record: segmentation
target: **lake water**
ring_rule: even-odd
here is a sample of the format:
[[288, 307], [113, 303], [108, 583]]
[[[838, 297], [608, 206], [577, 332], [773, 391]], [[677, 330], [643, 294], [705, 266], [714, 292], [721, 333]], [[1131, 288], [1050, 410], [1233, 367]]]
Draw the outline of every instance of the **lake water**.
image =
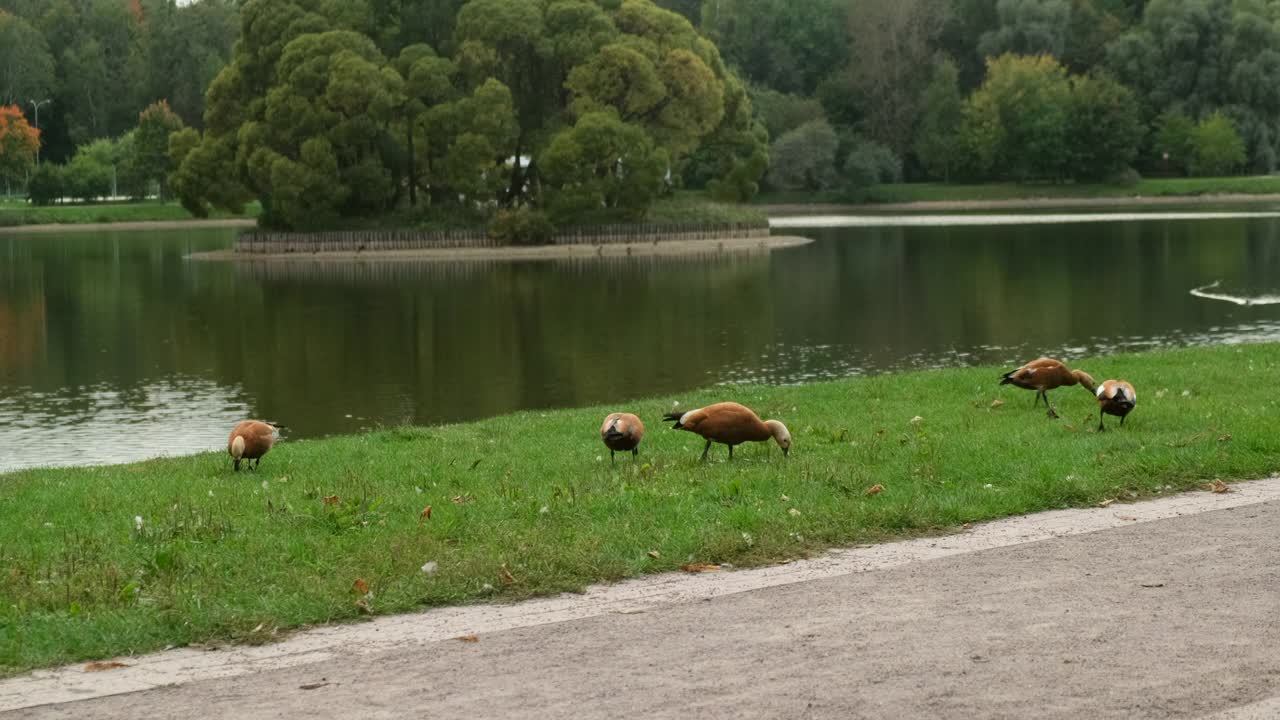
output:
[[115, 462], [223, 447], [232, 423], [247, 416], [286, 423], [293, 438], [352, 432], [381, 425], [461, 421], [522, 409], [595, 404], [732, 382], [794, 383], [890, 370], [985, 363], [1012, 364], [1043, 354], [1071, 358], [1123, 350], [1280, 339], [1280, 305], [1243, 305], [1189, 293], [1219, 280], [1207, 294], [1238, 300], [1280, 294], [1280, 218], [1266, 214], [1194, 219], [1122, 216], [997, 219], [971, 215], [944, 221], [827, 219], [807, 224], [846, 224], [781, 231], [814, 237], [814, 244], [767, 254], [687, 259], [634, 258], [505, 264], [284, 264], [243, 266], [188, 260], [187, 254], [229, 246], [233, 231], [132, 232], [0, 235], [0, 471], [37, 465]]

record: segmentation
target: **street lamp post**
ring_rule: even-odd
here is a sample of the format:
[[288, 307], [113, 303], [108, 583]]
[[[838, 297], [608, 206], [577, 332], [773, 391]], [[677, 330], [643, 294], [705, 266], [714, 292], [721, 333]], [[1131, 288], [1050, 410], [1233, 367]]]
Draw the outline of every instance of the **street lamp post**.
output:
[[[32, 98], [29, 102], [34, 107], [34, 119], [35, 129], [39, 131], [39, 113], [40, 107], [51, 102], [51, 99], [46, 99], [38, 102]], [[40, 155], [39, 145], [37, 148], [36, 161], [37, 166], [39, 165]]]

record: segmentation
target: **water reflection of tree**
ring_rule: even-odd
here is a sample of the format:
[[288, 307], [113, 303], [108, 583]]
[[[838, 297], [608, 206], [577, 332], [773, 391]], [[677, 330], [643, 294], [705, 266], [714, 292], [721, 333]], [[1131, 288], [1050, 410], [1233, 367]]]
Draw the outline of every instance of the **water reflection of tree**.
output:
[[392, 421], [432, 422], [489, 415], [520, 408], [577, 405], [704, 385], [716, 379], [711, 370], [771, 343], [774, 333], [767, 254], [716, 258], [609, 258], [567, 261], [481, 264], [366, 264], [296, 263], [243, 266], [241, 272], [261, 283], [263, 296], [273, 298], [269, 313], [264, 305], [247, 316], [273, 317], [271, 352], [256, 359], [272, 368], [287, 366], [291, 371], [248, 372], [244, 379], [249, 390], [269, 407], [317, 406], [321, 395], [333, 396], [332, 407], [316, 407], [318, 412]]

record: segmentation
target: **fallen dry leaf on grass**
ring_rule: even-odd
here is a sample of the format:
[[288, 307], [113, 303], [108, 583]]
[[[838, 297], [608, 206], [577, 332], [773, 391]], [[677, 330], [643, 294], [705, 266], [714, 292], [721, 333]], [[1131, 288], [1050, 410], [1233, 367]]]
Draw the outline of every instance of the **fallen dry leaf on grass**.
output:
[[1219, 479], [1215, 479], [1215, 480], [1202, 486], [1206, 490], [1215, 493], [1225, 493], [1233, 491], [1226, 483]]
[[424, 520], [430, 520], [432, 513], [432, 506], [428, 505], [421, 511], [420, 516], [420, 522]]
[[468, 503], [474, 501], [474, 496], [470, 494], [461, 495], [452, 497], [451, 499], [454, 504], [460, 505]]
[[1117, 501], [1113, 498], [1114, 499], [1107, 499], [1099, 502], [1097, 507], [1105, 508]]
[[873, 496], [878, 494], [886, 490], [882, 484], [876, 484], [869, 488], [864, 494], [868, 496]]
[[363, 597], [356, 601], [355, 606], [363, 613], [372, 615], [373, 611], [366, 598]]
[[660, 558], [660, 551], [652, 550], [647, 553], [650, 558], [656, 559]]
[[362, 595], [369, 593], [369, 585], [363, 578], [357, 578], [353, 583], [352, 590]]
[[117, 661], [105, 661], [101, 662], [89, 662], [84, 668], [84, 672], [100, 672], [129, 667], [127, 664]]
[[337, 495], [332, 495], [330, 496], [325, 496], [323, 499], [324, 505], [328, 506], [335, 505], [339, 504], [341, 498]]
[[685, 572], [692, 573], [718, 571], [721, 569], [718, 565], [707, 563], [691, 563], [689, 564], [683, 565], [679, 568]]
[[466, 635], [462, 635], [455, 638], [457, 640], [468, 643], [475, 643], [479, 641], [478, 635], [474, 634], [468, 634]]
[[1004, 400], [996, 399], [992, 401], [990, 407], [993, 409], [1001, 407], [1004, 405]]
[[501, 579], [504, 584], [514, 584], [516, 580], [505, 564], [500, 565], [499, 574]]

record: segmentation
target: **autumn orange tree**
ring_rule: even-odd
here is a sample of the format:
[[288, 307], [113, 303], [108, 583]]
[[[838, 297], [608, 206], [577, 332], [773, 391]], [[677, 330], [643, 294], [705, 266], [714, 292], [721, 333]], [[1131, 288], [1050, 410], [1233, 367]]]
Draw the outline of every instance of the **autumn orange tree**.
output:
[[6, 191], [12, 180], [21, 180], [34, 165], [37, 152], [40, 146], [39, 131], [28, 124], [24, 115], [16, 105], [0, 107], [0, 175], [6, 179]]

